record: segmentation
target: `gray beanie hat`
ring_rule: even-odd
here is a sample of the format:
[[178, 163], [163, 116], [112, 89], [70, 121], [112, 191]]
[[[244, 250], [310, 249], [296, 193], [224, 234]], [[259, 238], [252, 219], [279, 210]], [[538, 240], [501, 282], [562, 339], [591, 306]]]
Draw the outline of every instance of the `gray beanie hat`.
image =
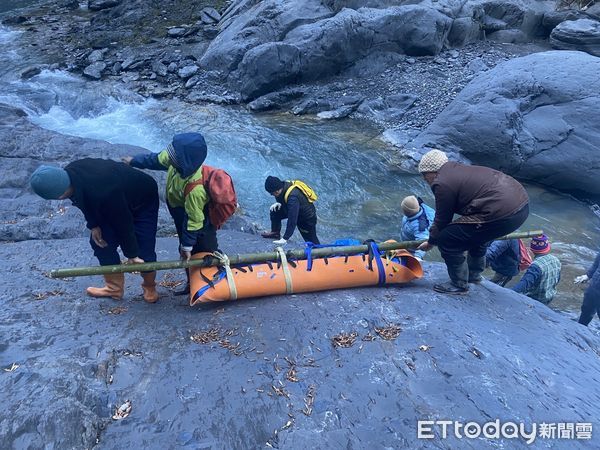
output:
[[31, 175], [30, 182], [32, 188], [35, 193], [41, 197], [47, 200], [57, 199], [63, 195], [70, 186], [70, 179], [68, 174], [64, 169], [51, 166], [42, 165]]
[[413, 195], [404, 198], [401, 204], [401, 208], [405, 216], [410, 217], [414, 216], [419, 212], [421, 207], [417, 198]]
[[434, 149], [424, 154], [419, 162], [418, 169], [420, 173], [437, 172], [444, 164], [448, 162], [447, 154], [440, 150]]

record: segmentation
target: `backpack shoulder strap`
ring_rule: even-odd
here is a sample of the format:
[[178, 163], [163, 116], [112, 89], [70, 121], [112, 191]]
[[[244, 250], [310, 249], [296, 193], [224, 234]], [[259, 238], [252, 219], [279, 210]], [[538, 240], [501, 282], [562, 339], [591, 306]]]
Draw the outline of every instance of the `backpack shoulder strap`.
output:
[[187, 183], [184, 189], [184, 198], [185, 198], [191, 193], [194, 188], [200, 185], [204, 185], [204, 178], [197, 180]]

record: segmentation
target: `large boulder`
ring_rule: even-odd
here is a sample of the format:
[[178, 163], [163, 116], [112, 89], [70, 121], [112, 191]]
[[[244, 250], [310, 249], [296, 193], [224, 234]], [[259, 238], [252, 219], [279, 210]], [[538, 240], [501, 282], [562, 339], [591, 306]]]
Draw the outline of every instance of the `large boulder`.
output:
[[418, 160], [419, 155], [429, 147], [440, 147], [472, 162], [497, 168], [526, 180], [531, 180], [560, 190], [600, 195], [600, 99], [600, 59], [582, 52], [564, 51], [549, 51], [507, 61], [480, 75], [469, 84], [429, 127], [405, 148], [404, 154]]
[[584, 51], [596, 56], [600, 56], [600, 21], [589, 19], [580, 19], [576, 20], [571, 20], [563, 22], [554, 28], [550, 36], [550, 42], [554, 48], [564, 50], [577, 50]]
[[[299, 449], [426, 448], [529, 449], [598, 448], [599, 437], [594, 425], [590, 440], [537, 438], [533, 446], [516, 437], [501, 439], [457, 439], [453, 432], [444, 440], [437, 425], [434, 439], [418, 440], [418, 420], [455, 420], [463, 422], [518, 422], [530, 431], [534, 423], [590, 423], [600, 415], [600, 387], [594, 381], [600, 372], [600, 339], [590, 330], [533, 300], [485, 281], [462, 299], [434, 293], [431, 285], [448, 277], [442, 264], [426, 264], [426, 278], [402, 287], [347, 289], [327, 292], [260, 298], [189, 308], [187, 298], [173, 296], [169, 288], [185, 278], [183, 271], [159, 272], [161, 300], [151, 305], [141, 300], [140, 275], [128, 274], [124, 301], [85, 298], [85, 288], [101, 278], [48, 279], [44, 273], [54, 268], [94, 264], [85, 239], [57, 240], [0, 244], [0, 321], [2, 328], [0, 386], [4, 401], [0, 425], [0, 440], [5, 448], [259, 449], [264, 448]], [[263, 239], [238, 232], [220, 233], [221, 248], [228, 253], [264, 251]], [[157, 251], [161, 260], [178, 259], [175, 238], [159, 238]], [[128, 416], [119, 421], [111, 419], [117, 408], [128, 400], [132, 406]]]
[[236, 81], [239, 90], [245, 99], [252, 99], [291, 83], [317, 80], [338, 73], [374, 51], [389, 51], [411, 55], [435, 55], [441, 50], [453, 21], [436, 10], [412, 5], [381, 10], [365, 8], [358, 10], [345, 9], [334, 17], [310, 24], [298, 27], [288, 33], [283, 42], [272, 42], [255, 47], [247, 51], [237, 69], [232, 75], [232, 79]]
[[236, 69], [247, 51], [264, 43], [283, 40], [288, 32], [301, 24], [315, 21], [332, 15], [332, 11], [323, 6], [319, 0], [286, 0], [282, 1], [266, 0], [259, 3], [248, 9], [242, 11], [212, 42], [200, 60], [201, 66], [220, 71], [227, 75], [232, 71]]

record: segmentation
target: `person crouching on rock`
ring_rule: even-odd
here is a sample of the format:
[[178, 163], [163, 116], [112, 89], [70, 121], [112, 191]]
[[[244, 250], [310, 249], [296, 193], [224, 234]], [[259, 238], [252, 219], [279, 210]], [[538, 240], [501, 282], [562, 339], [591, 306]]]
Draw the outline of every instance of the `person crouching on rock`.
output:
[[[155, 248], [159, 203], [158, 189], [157, 184], [153, 178], [120, 162], [102, 159], [86, 158], [68, 164], [64, 169], [42, 165], [31, 176], [30, 183], [35, 193], [47, 200], [57, 200], [70, 199], [84, 214], [87, 228], [91, 230], [90, 244], [101, 266], [121, 264], [118, 247], [128, 259], [127, 263], [156, 262]], [[123, 298], [125, 277], [123, 273], [104, 274], [106, 286], [101, 288], [91, 287], [87, 288], [87, 294], [93, 297], [110, 297], [117, 300]], [[144, 272], [142, 286], [144, 299], [152, 304], [158, 300], [156, 289], [156, 272]]]
[[[136, 168], [167, 171], [166, 196], [169, 211], [174, 221], [179, 239], [179, 251], [181, 259], [187, 261], [194, 254], [202, 252], [212, 253], [218, 250], [216, 229], [209, 221], [207, 210], [209, 199], [208, 195], [203, 185], [202, 174], [202, 167], [207, 155], [207, 148], [204, 137], [199, 132], [176, 134], [167, 148], [159, 153], [147, 153], [124, 157], [122, 161]], [[175, 292], [175, 296], [189, 294], [189, 272], [186, 268], [187, 280], [186, 287], [182, 290]]]
[[516, 292], [524, 294], [545, 304], [550, 303], [556, 293], [556, 287], [560, 281], [561, 269], [561, 263], [554, 255], [550, 255], [551, 246], [547, 236], [543, 234], [532, 239], [530, 246], [531, 251], [534, 255], [534, 260], [521, 279], [512, 289]]
[[[284, 245], [292, 236], [297, 226], [300, 233], [306, 242], [311, 242], [315, 244], [320, 244], [316, 233], [317, 215], [314, 203], [317, 199], [315, 192], [307, 185], [300, 180], [283, 181], [273, 176], [268, 176], [265, 182], [265, 191], [274, 196], [276, 201], [270, 208], [271, 232], [263, 233], [261, 237], [275, 239], [274, 243], [278, 245]], [[287, 219], [286, 231], [281, 238], [282, 220]]]
[[574, 281], [576, 283], [585, 283], [590, 282], [584, 293], [584, 297], [581, 309], [581, 314], [578, 322], [583, 325], [588, 326], [596, 313], [600, 319], [600, 251], [597, 255], [593, 264], [586, 274], [576, 277]]
[[[406, 196], [401, 203], [401, 208], [404, 215], [401, 226], [401, 241], [424, 240], [429, 239], [429, 229], [435, 217], [435, 210], [425, 204], [419, 197], [411, 196]], [[419, 259], [423, 259], [425, 252], [421, 250], [408, 250], [412, 253]]]
[[[426, 251], [437, 245], [446, 264], [450, 282], [434, 285], [434, 291], [450, 294], [464, 294], [468, 292], [469, 283], [479, 283], [482, 279], [481, 274], [485, 267], [485, 253], [491, 241], [514, 231], [524, 223], [529, 213], [529, 198], [524, 188], [518, 181], [503, 173], [486, 167], [466, 165], [455, 162], [449, 162], [446, 154], [439, 150], [431, 150], [422, 157], [418, 169], [434, 193], [436, 211], [428, 241], [420, 245], [417, 249]], [[453, 222], [453, 215], [458, 213], [461, 217]]]
[[486, 263], [486, 267], [491, 266], [495, 273], [490, 281], [503, 287], [514, 277], [519, 274], [519, 267], [521, 256], [520, 244], [518, 239], [494, 240], [487, 250], [485, 255]]

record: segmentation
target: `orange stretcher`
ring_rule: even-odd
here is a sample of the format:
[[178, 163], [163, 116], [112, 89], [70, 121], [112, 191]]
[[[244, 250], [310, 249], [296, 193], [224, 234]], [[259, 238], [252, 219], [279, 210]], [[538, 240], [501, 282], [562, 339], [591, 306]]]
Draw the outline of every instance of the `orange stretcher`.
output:
[[[265, 296], [320, 291], [336, 289], [406, 283], [424, 275], [420, 262], [406, 250], [395, 250], [386, 254], [379, 251], [349, 256], [342, 255], [316, 259], [305, 259], [292, 261], [286, 260], [284, 251], [280, 250], [281, 260], [272, 262], [247, 265], [234, 265], [230, 267], [190, 267], [190, 305], [206, 302], [223, 301]], [[207, 253], [193, 255], [193, 259], [202, 259]]]

